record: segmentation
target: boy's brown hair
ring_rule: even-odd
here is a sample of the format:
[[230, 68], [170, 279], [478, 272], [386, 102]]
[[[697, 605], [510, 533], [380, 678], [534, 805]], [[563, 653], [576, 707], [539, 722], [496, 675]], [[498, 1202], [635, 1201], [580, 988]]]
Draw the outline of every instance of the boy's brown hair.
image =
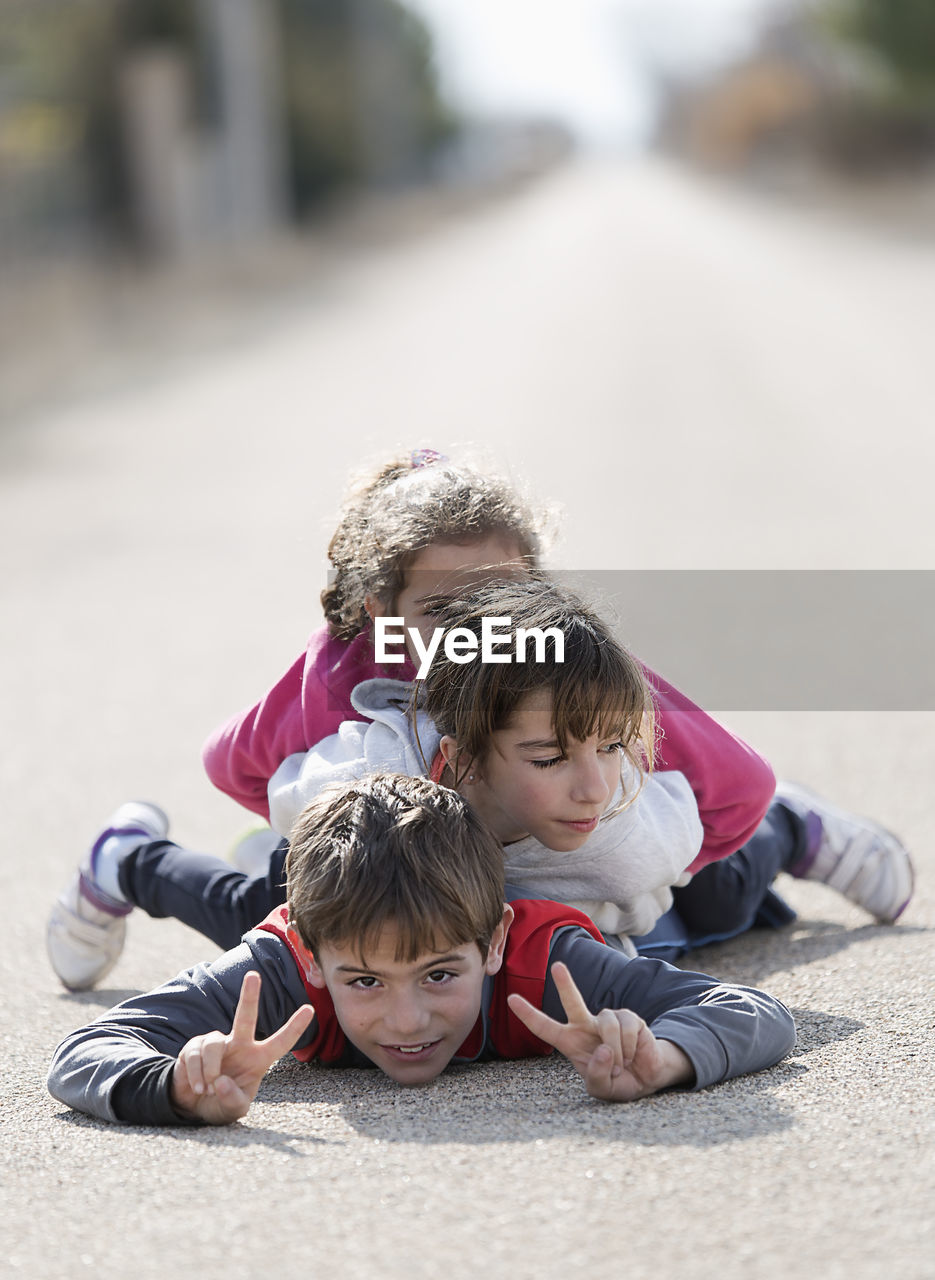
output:
[[[513, 637], [518, 628], [558, 629], [564, 637], [564, 661], [557, 661], [554, 642], [546, 640], [542, 662], [527, 643], [525, 661], [486, 663], [477, 658], [466, 664], [453, 662], [439, 646], [425, 679], [417, 684], [413, 701], [426, 712], [442, 736], [450, 735], [458, 745], [458, 759], [483, 761], [493, 732], [506, 727], [526, 696], [546, 689], [551, 695], [553, 724], [558, 746], [564, 751], [569, 738], [583, 740], [596, 732], [603, 737], [619, 736], [624, 752], [641, 777], [654, 758], [654, 708], [650, 689], [637, 660], [616, 640], [604, 622], [576, 596], [539, 571], [504, 580], [487, 582], [453, 596], [429, 598], [425, 605], [437, 627], [466, 629], [476, 636], [479, 656], [484, 617], [509, 618]], [[455, 786], [460, 772], [455, 768]]]
[[384, 926], [391, 924], [398, 930], [397, 961], [410, 963], [422, 955], [454, 945], [476, 941], [484, 957], [503, 912], [504, 872], [501, 846], [457, 793], [427, 779], [382, 773], [325, 788], [301, 813], [291, 832], [286, 865], [290, 919], [304, 944], [315, 954], [320, 943], [355, 944], [363, 957], [366, 946], [375, 945]]
[[334, 575], [321, 594], [322, 608], [332, 636], [349, 641], [369, 624], [363, 601], [369, 594], [389, 609], [406, 584], [406, 574], [418, 552], [435, 543], [470, 545], [494, 536], [514, 545], [532, 568], [537, 564], [545, 515], [534, 512], [511, 484], [496, 476], [424, 451], [391, 460], [358, 480], [346, 497], [339, 524], [327, 548]]

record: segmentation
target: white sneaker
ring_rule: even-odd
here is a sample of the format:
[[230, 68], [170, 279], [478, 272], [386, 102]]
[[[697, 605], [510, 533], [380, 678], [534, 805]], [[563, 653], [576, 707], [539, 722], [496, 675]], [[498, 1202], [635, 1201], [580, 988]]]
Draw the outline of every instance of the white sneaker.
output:
[[271, 856], [281, 843], [281, 838], [268, 824], [257, 825], [250, 828], [241, 835], [232, 847], [229, 857], [237, 869], [249, 876], [261, 874], [267, 871]]
[[86, 858], [54, 905], [48, 921], [46, 938], [47, 950], [53, 968], [65, 987], [74, 991], [89, 990], [114, 967], [123, 949], [126, 931], [126, 917], [132, 909], [131, 905], [119, 901], [103, 891], [93, 878], [96, 854], [105, 841], [115, 836], [137, 838], [137, 843], [163, 839], [168, 833], [168, 820], [164, 812], [156, 806], [145, 802], [128, 802], [118, 809], [95, 839]]
[[837, 807], [799, 785], [780, 782], [777, 787], [776, 800], [788, 799], [795, 808], [817, 819], [821, 829], [815, 831], [815, 846], [808, 858], [790, 872], [795, 876], [825, 883], [868, 911], [881, 923], [893, 923], [910, 902], [914, 886], [914, 873], [909, 853], [897, 837], [875, 823]]

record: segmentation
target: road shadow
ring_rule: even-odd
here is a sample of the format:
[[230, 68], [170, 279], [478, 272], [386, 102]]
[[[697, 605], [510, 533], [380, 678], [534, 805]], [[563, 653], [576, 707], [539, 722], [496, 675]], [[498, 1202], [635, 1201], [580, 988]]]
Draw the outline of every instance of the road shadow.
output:
[[715, 1147], [789, 1129], [794, 1121], [790, 1110], [773, 1095], [777, 1087], [808, 1070], [788, 1060], [771, 1070], [694, 1093], [673, 1091], [628, 1104], [607, 1104], [588, 1097], [576, 1072], [563, 1058], [486, 1063], [451, 1069], [426, 1087], [403, 1089], [377, 1071], [331, 1069], [281, 1061], [266, 1080], [303, 1073], [304, 1082], [258, 1099], [270, 1103], [323, 1103], [337, 1107], [342, 1120], [360, 1135], [378, 1143], [460, 1144], [479, 1146], [508, 1142], [533, 1145], [558, 1138], [645, 1145]]
[[770, 975], [824, 960], [850, 947], [871, 942], [882, 942], [890, 947], [914, 941], [919, 934], [930, 935], [934, 931], [927, 926], [866, 924], [855, 928], [829, 919], [799, 919], [779, 929], [755, 929], [736, 938], [695, 950], [679, 958], [677, 962], [678, 968], [711, 973], [725, 980], [744, 982], [751, 985], [762, 985], [762, 980]]
[[790, 1057], [797, 1058], [831, 1043], [843, 1040], [865, 1028], [866, 1023], [851, 1018], [802, 1007], [792, 1007], [791, 1011], [796, 1022], [797, 1040], [796, 1045]]
[[130, 999], [135, 998], [146, 993], [144, 988], [97, 988], [91, 990], [76, 992], [65, 990], [57, 992], [58, 1003], [65, 1003], [71, 1006], [83, 1006], [104, 1011], [112, 1008]]
[[227, 1148], [261, 1147], [292, 1158], [305, 1158], [309, 1153], [304, 1147], [321, 1147], [330, 1145], [327, 1140], [302, 1130], [291, 1132], [259, 1126], [251, 1123], [249, 1118], [226, 1126], [116, 1126], [110, 1122], [70, 1110], [55, 1113], [54, 1120], [73, 1128], [95, 1129], [135, 1137], [145, 1137], [148, 1147], [154, 1138], [169, 1142], [193, 1143], [200, 1147]]

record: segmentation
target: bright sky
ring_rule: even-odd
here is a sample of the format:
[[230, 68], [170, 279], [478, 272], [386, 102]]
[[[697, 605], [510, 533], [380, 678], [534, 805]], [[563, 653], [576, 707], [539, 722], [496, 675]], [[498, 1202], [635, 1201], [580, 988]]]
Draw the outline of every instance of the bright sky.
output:
[[702, 69], [745, 49], [758, 19], [784, 0], [409, 0], [430, 22], [436, 37], [440, 65], [451, 96], [462, 105], [483, 109], [549, 111], [568, 120], [584, 134], [597, 141], [631, 143], [642, 138], [652, 115], [653, 93], [646, 69], [648, 63], [674, 70]]

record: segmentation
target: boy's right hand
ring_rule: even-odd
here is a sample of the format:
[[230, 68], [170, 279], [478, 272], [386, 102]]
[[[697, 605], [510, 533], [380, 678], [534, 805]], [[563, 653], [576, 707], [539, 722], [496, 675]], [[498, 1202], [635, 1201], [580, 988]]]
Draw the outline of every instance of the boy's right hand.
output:
[[259, 1042], [255, 1038], [261, 980], [259, 973], [250, 970], [244, 977], [230, 1034], [215, 1031], [192, 1038], [182, 1049], [174, 1067], [170, 1093], [172, 1104], [177, 1110], [211, 1124], [228, 1124], [246, 1115], [267, 1070], [294, 1046], [314, 1018], [312, 1005], [301, 1006], [273, 1036]]

